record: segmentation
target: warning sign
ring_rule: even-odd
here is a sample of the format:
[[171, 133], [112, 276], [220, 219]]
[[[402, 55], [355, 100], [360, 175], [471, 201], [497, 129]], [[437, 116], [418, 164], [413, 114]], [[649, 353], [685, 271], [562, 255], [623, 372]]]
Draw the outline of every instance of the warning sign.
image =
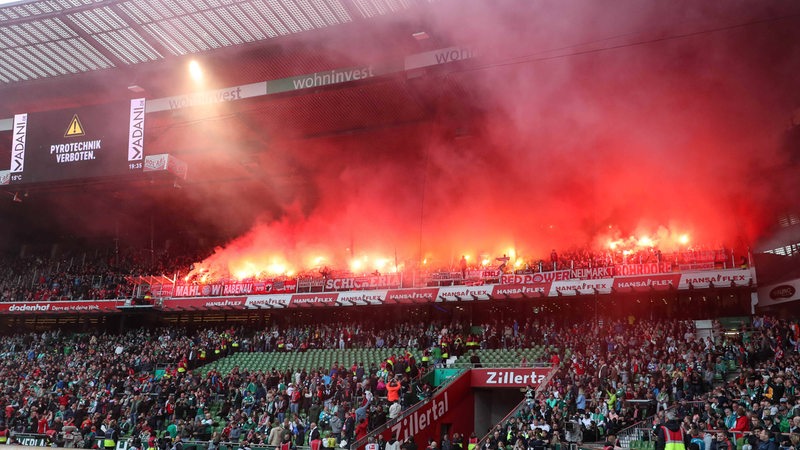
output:
[[64, 135], [64, 137], [68, 137], [83, 136], [85, 133], [82, 125], [76, 113], [72, 119], [67, 130]]
[[[107, 178], [142, 172], [144, 158], [148, 156], [144, 151], [144, 118], [145, 110], [144, 99], [134, 99], [99, 105], [15, 115], [13, 127], [14, 133], [12, 139], [10, 184], [27, 184], [96, 178]], [[5, 180], [0, 171], [0, 185]]]

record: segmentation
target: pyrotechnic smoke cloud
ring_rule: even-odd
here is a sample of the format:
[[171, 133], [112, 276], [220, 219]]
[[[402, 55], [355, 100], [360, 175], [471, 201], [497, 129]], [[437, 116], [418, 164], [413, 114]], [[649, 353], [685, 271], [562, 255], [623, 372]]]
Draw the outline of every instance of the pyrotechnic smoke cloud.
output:
[[[475, 48], [476, 59], [416, 83], [437, 88], [423, 90], [433, 111], [426, 124], [354, 136], [305, 142], [294, 151], [312, 189], [292, 196], [279, 212], [272, 212], [244, 236], [220, 249], [204, 267], [249, 259], [265, 260], [280, 254], [292, 267], [308, 267], [310, 255], [322, 254], [330, 265], [364, 256], [419, 262], [427, 258], [438, 266], [451, 264], [463, 254], [496, 256], [511, 251], [523, 257], [544, 258], [552, 248], [589, 247], [602, 250], [610, 241], [635, 242], [645, 235], [667, 251], [686, 245], [746, 247], [758, 239], [777, 212], [797, 203], [776, 175], [789, 159], [779, 151], [781, 137], [796, 106], [800, 68], [798, 7], [790, 2], [612, 2], [445, 2], [434, 4], [421, 21], [437, 41]], [[679, 242], [682, 235], [691, 236], [691, 243]]]

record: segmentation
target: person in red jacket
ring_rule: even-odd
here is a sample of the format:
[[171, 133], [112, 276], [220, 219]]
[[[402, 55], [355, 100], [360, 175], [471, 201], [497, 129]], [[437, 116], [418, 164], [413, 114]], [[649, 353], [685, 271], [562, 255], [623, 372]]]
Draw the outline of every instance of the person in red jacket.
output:
[[749, 420], [745, 411], [743, 407], [739, 406], [737, 410], [736, 417], [736, 421], [733, 427], [729, 430], [733, 435], [734, 441], [742, 436], [744, 432], [750, 431], [750, 427]]
[[362, 418], [359, 422], [355, 428], [355, 440], [356, 442], [362, 439], [362, 438], [366, 437], [367, 433], [368, 425], [368, 421], [366, 418]]

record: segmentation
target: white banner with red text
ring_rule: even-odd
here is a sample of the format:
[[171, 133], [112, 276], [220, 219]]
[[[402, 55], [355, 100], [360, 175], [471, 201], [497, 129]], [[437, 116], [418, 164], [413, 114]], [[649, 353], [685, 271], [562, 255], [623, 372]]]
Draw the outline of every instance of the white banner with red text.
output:
[[507, 281], [520, 280], [516, 283], [492, 284], [473, 286], [464, 285], [401, 289], [386, 289], [290, 294], [271, 294], [246, 296], [244, 300], [193, 298], [164, 300], [161, 305], [165, 309], [193, 309], [199, 307], [217, 308], [221, 306], [255, 309], [262, 308], [356, 306], [492, 300], [531, 298], [636, 292], [645, 292], [653, 290], [675, 290], [704, 289], [714, 287], [742, 287], [751, 283], [752, 275], [748, 269], [732, 269], [727, 270], [680, 273], [668, 273], [621, 277], [579, 280], [533, 281], [542, 279], [521, 275], [508, 276]]
[[503, 387], [524, 388], [529, 386], [534, 388], [543, 382], [552, 369], [551, 367], [538, 367], [532, 368], [521, 367], [517, 368], [504, 368], [500, 369], [490, 368], [484, 368], [472, 369], [470, 374], [471, 378], [471, 385], [473, 388], [480, 387]]
[[[753, 283], [753, 276], [750, 269], [719, 270], [678, 273], [659, 273], [631, 276], [578, 280], [550, 280], [524, 275], [503, 276], [508, 283], [500, 284], [466, 285], [412, 288], [387, 288], [310, 293], [263, 293], [264, 287], [255, 288], [256, 283], [239, 283], [228, 285], [187, 285], [181, 288], [178, 297], [157, 298], [154, 307], [168, 311], [183, 311], [290, 308], [336, 307], [427, 303], [438, 302], [460, 302], [572, 296], [668, 290], [680, 290], [747, 287]], [[126, 300], [99, 300], [95, 301], [51, 301], [0, 303], [0, 313], [33, 313], [110, 312], [126, 307]], [[770, 299], [773, 303], [796, 300], [800, 284], [792, 281], [760, 290], [759, 294], [762, 299]], [[391, 276], [374, 282], [392, 284]], [[241, 292], [241, 295], [224, 295], [230, 293]]]

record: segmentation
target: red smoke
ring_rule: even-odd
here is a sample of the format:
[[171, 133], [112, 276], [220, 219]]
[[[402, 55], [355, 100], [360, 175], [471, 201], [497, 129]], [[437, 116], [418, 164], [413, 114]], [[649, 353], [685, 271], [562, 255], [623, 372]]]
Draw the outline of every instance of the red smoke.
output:
[[[235, 271], [246, 261], [260, 267], [280, 263], [294, 271], [324, 265], [346, 268], [352, 258], [388, 260], [384, 268], [424, 262], [441, 267], [456, 263], [462, 254], [494, 258], [511, 250], [525, 259], [546, 258], [551, 249], [587, 247], [602, 251], [612, 241], [634, 243], [646, 236], [665, 251], [690, 246], [742, 248], [756, 244], [778, 212], [797, 202], [775, 174], [788, 158], [779, 152], [780, 140], [798, 100], [800, 6], [790, 2], [730, 2], [714, 6], [706, 2], [527, 2], [443, 2], [420, 14], [424, 30], [442, 45], [467, 45], [477, 50], [478, 57], [442, 75], [430, 73], [408, 83], [410, 90], [425, 96], [403, 100], [424, 103], [432, 114], [423, 124], [397, 127], [349, 136], [309, 140], [285, 146], [303, 172], [308, 189], [286, 195], [282, 210], [265, 215], [249, 232], [220, 249], [200, 267]], [[347, 104], [330, 114], [349, 114]], [[683, 234], [690, 236], [689, 244], [679, 241]]]

